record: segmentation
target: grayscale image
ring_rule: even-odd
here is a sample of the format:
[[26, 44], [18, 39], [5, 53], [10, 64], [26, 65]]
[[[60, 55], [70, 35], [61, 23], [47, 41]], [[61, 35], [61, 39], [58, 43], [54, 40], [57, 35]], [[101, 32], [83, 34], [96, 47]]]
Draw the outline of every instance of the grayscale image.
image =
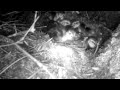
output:
[[0, 79], [120, 79], [120, 21], [120, 11], [0, 11]]

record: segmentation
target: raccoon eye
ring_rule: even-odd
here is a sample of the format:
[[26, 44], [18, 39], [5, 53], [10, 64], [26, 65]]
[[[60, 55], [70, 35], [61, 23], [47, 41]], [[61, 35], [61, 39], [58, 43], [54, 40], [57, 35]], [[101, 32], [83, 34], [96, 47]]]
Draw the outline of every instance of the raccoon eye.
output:
[[79, 21], [74, 22], [72, 23], [72, 27], [75, 28], [79, 27], [80, 25]]
[[88, 40], [88, 43], [91, 48], [94, 48], [96, 43], [93, 39], [89, 39], [91, 40]]
[[71, 24], [70, 21], [66, 20], [61, 21], [63, 22], [59, 22], [64, 26], [66, 26]]

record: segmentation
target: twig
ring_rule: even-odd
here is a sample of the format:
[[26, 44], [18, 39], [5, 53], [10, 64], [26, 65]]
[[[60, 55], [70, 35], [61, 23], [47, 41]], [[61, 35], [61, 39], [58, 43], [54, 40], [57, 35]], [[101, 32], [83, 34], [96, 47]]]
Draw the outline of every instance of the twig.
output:
[[19, 45], [15, 44], [16, 47], [22, 52], [29, 58], [35, 62], [38, 66], [43, 68], [43, 70], [44, 70], [50, 75], [52, 79], [53, 79], [57, 78], [51, 73], [50, 74], [50, 70], [49, 72], [46, 66], [45, 66], [35, 58], [27, 52], [20, 47]]
[[85, 11], [88, 19], [90, 19], [90, 18], [87, 11]]
[[29, 28], [25, 34], [21, 39], [20, 41], [23, 41], [29, 32], [34, 32], [35, 30], [34, 25], [35, 27], [35, 24], [39, 18], [39, 15], [38, 18], [36, 14], [35, 13], [34, 21], [30, 28]]
[[14, 12], [11, 12], [1, 15], [4, 16], [12, 14], [16, 14], [20, 12], [16, 11], [12, 11]]
[[25, 56], [17, 60], [8, 66], [1, 72], [0, 71], [0, 75], [3, 73], [16, 63], [21, 60], [24, 60], [22, 59], [26, 57]]

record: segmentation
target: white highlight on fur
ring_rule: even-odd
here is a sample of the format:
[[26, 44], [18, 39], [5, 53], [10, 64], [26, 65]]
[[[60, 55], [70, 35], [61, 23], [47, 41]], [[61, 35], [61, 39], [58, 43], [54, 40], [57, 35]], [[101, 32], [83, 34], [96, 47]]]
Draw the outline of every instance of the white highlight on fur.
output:
[[57, 61], [63, 64], [63, 66], [68, 67], [70, 67], [71, 63], [72, 58], [73, 60], [74, 52], [71, 48], [59, 45], [56, 46], [56, 45], [52, 47], [51, 47], [49, 51], [49, 54], [51, 58], [52, 59], [59, 60]]
[[65, 34], [61, 39], [62, 42], [69, 40], [72, 40], [75, 35], [75, 33], [71, 31], [66, 32]]

